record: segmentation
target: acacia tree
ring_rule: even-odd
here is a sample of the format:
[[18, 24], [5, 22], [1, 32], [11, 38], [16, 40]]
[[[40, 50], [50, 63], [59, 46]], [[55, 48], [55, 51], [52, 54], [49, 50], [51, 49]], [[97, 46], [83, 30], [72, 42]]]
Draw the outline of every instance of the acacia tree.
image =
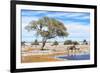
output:
[[43, 49], [45, 45], [47, 40], [53, 38], [54, 38], [58, 36], [59, 37], [63, 37], [68, 36], [67, 28], [65, 27], [63, 23], [54, 18], [47, 17], [43, 17], [41, 18], [36, 21], [32, 21], [25, 27], [28, 31], [33, 30], [31, 31], [36, 31], [36, 32], [37, 37], [39, 34], [42, 38], [42, 45], [41, 50], [45, 50]]

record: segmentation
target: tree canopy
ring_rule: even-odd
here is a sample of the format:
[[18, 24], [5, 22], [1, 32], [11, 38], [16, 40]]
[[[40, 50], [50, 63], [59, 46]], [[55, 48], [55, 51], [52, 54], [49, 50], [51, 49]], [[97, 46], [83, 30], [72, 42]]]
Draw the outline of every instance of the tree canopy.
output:
[[61, 22], [54, 18], [46, 17], [47, 16], [43, 17], [39, 19], [36, 21], [32, 21], [28, 24], [30, 25], [28, 25], [24, 28], [27, 29], [29, 31], [36, 31], [36, 35], [38, 36], [39, 35], [44, 38], [42, 40], [43, 43], [42, 50], [48, 38], [49, 39], [54, 38], [58, 36], [59, 37], [65, 37], [66, 36], [67, 38], [68, 34], [67, 29], [62, 22]]

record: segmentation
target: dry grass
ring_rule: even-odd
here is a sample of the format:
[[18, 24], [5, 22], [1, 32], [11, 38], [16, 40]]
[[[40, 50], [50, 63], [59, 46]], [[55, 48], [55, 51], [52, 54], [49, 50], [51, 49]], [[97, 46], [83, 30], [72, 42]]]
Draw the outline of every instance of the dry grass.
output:
[[23, 56], [22, 59], [22, 63], [26, 63], [35, 62], [47, 62], [56, 61], [60, 61], [60, 60], [52, 58], [46, 55], [43, 56], [39, 55], [36, 56], [35, 54], [35, 56], [33, 55], [29, 56]]
[[24, 63], [37, 62], [46, 62], [57, 61], [61, 61], [63, 60], [56, 59], [51, 56], [64, 55], [68, 52], [54, 52], [56, 53], [45, 55], [34, 55], [22, 56], [22, 58], [21, 62]]

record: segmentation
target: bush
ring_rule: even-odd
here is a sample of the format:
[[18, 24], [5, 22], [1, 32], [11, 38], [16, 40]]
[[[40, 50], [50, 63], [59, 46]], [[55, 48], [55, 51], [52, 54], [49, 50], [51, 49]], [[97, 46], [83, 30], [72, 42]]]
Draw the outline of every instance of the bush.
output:
[[64, 45], [67, 45], [72, 44], [72, 41], [70, 40], [66, 40], [64, 43]]
[[74, 46], [75, 45], [79, 45], [79, 42], [75, 41], [73, 41]]
[[36, 39], [35, 41], [30, 44], [32, 45], [39, 45], [39, 43]]
[[88, 45], [88, 42], [85, 40], [83, 40], [83, 44], [86, 45]]
[[52, 43], [54, 44], [52, 45], [56, 45], [60, 44], [56, 41]]
[[25, 45], [25, 41], [22, 41], [21, 44], [23, 47]]

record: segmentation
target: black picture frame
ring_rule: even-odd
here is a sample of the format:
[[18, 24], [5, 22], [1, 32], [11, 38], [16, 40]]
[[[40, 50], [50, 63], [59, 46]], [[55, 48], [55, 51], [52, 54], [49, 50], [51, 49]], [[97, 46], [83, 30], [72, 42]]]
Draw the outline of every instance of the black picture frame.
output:
[[[86, 5], [72, 4], [68, 4], [58, 3], [54, 3], [40, 2], [26, 1], [11, 1], [11, 31], [10, 29], [11, 35], [10, 39], [11, 43], [11, 46], [10, 44], [11, 48], [11, 52], [10, 50], [11, 54], [11, 58], [10, 65], [11, 63], [10, 69], [12, 70], [9, 70], [13, 73], [14, 72], [22, 72], [37, 71], [41, 71], [50, 70], [54, 70], [69, 69], [73, 69], [86, 68], [97, 67], [97, 6], [93, 5]], [[28, 68], [20, 69], [16, 69], [16, 6], [17, 4], [22, 5], [31, 5], [46, 6], [61, 7], [67, 7], [76, 8], [80, 8], [93, 9], [94, 11], [94, 25], [95, 23], [94, 30], [94, 49], [95, 47], [94, 52], [94, 64], [81, 65], [67, 66], [59, 66], [55, 67], [57, 66], [53, 67], [48, 67], [34, 68]]]

